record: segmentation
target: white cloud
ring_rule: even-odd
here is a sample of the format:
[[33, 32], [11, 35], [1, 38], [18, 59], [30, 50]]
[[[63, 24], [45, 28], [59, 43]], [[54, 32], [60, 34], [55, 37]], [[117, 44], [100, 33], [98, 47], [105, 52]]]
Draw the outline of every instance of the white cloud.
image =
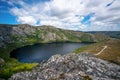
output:
[[80, 4], [80, 0], [75, 0], [77, 1], [71, 0], [54, 0], [48, 3], [45, 4], [48, 4], [44, 7], [48, 8], [46, 12], [50, 12], [48, 13], [52, 16], [56, 16], [60, 18], [65, 18], [70, 16], [74, 16], [76, 14], [81, 10], [77, 8], [81, 8], [82, 6]]
[[[11, 10], [12, 13], [16, 16], [17, 16], [17, 21], [21, 23], [26, 23], [34, 25], [52, 25], [60, 28], [76, 30], [85, 30], [83, 31], [92, 30], [120, 30], [120, 26], [117, 25], [120, 24], [120, 4], [119, 6], [120, 0], [115, 0], [110, 6], [106, 7], [106, 5], [112, 2], [114, 0], [53, 0], [45, 2], [39, 2], [35, 4], [28, 4], [25, 2], [21, 0], [21, 1], [16, 2], [16, 0], [11, 0], [13, 1], [9, 1], [9, 4], [15, 5], [14, 6]], [[95, 13], [95, 15], [90, 19], [91, 23], [91, 27], [89, 27], [86, 25], [81, 23], [81, 21], [85, 18], [83, 17], [89, 14], [90, 13]], [[16, 6], [15, 6], [16, 4], [20, 6], [19, 8]], [[40, 21], [40, 24], [36, 23]]]
[[17, 21], [23, 23], [25, 23], [33, 25], [37, 23], [37, 21], [35, 20], [36, 19], [31, 16], [20, 16], [22, 17], [18, 17]]

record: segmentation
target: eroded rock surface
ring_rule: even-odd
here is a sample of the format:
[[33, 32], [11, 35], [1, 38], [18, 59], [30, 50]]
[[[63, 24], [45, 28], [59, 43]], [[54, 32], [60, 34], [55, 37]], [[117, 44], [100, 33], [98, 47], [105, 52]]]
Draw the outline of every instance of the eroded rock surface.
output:
[[96, 58], [95, 56], [88, 53], [81, 53], [79, 54], [69, 54], [61, 56], [62, 55], [57, 55], [53, 56], [47, 61], [38, 65], [34, 68], [33, 69], [32, 71], [28, 72], [29, 71], [23, 72], [21, 72], [13, 75], [9, 80], [119, 80], [120, 78], [120, 66], [117, 65], [100, 59]]

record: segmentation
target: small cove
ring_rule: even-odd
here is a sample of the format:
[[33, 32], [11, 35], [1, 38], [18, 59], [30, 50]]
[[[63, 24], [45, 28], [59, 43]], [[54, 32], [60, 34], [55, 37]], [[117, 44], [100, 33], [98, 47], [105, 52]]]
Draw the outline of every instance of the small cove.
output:
[[74, 51], [76, 49], [80, 47], [84, 47], [83, 46], [91, 44], [92, 43], [47, 43], [45, 44], [36, 44], [22, 47], [12, 51], [10, 54], [10, 55], [12, 58], [16, 58], [18, 61], [23, 62], [29, 63], [34, 62], [41, 62], [45, 60], [47, 60], [52, 56], [56, 54], [61, 54], [61, 55], [70, 53]]

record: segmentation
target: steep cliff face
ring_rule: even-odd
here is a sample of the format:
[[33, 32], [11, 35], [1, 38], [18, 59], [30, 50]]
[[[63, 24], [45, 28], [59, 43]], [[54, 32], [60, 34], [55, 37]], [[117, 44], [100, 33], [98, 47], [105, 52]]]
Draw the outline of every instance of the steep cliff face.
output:
[[116, 65], [117, 64], [110, 63], [106, 61], [96, 58], [95, 56], [88, 53], [81, 53], [79, 54], [71, 54], [60, 56], [62, 55], [57, 55], [53, 56], [47, 61], [38, 65], [34, 68], [33, 69], [32, 71], [26, 72], [21, 72], [13, 75], [9, 80], [119, 80], [120, 78], [120, 66]]

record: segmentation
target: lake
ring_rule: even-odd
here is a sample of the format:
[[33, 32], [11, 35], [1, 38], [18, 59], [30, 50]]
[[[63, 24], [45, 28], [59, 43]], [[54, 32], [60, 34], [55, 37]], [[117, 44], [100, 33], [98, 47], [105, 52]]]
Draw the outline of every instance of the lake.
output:
[[28, 63], [31, 62], [29, 63], [34, 62], [42, 62], [43, 60], [47, 60], [53, 55], [57, 54], [61, 54], [61, 55], [70, 53], [76, 49], [80, 47], [82, 47], [91, 43], [48, 43], [46, 44], [39, 44], [31, 45], [23, 47], [17, 49], [12, 51], [10, 54], [11, 57], [14, 58], [15, 58], [21, 62], [26, 62]]

